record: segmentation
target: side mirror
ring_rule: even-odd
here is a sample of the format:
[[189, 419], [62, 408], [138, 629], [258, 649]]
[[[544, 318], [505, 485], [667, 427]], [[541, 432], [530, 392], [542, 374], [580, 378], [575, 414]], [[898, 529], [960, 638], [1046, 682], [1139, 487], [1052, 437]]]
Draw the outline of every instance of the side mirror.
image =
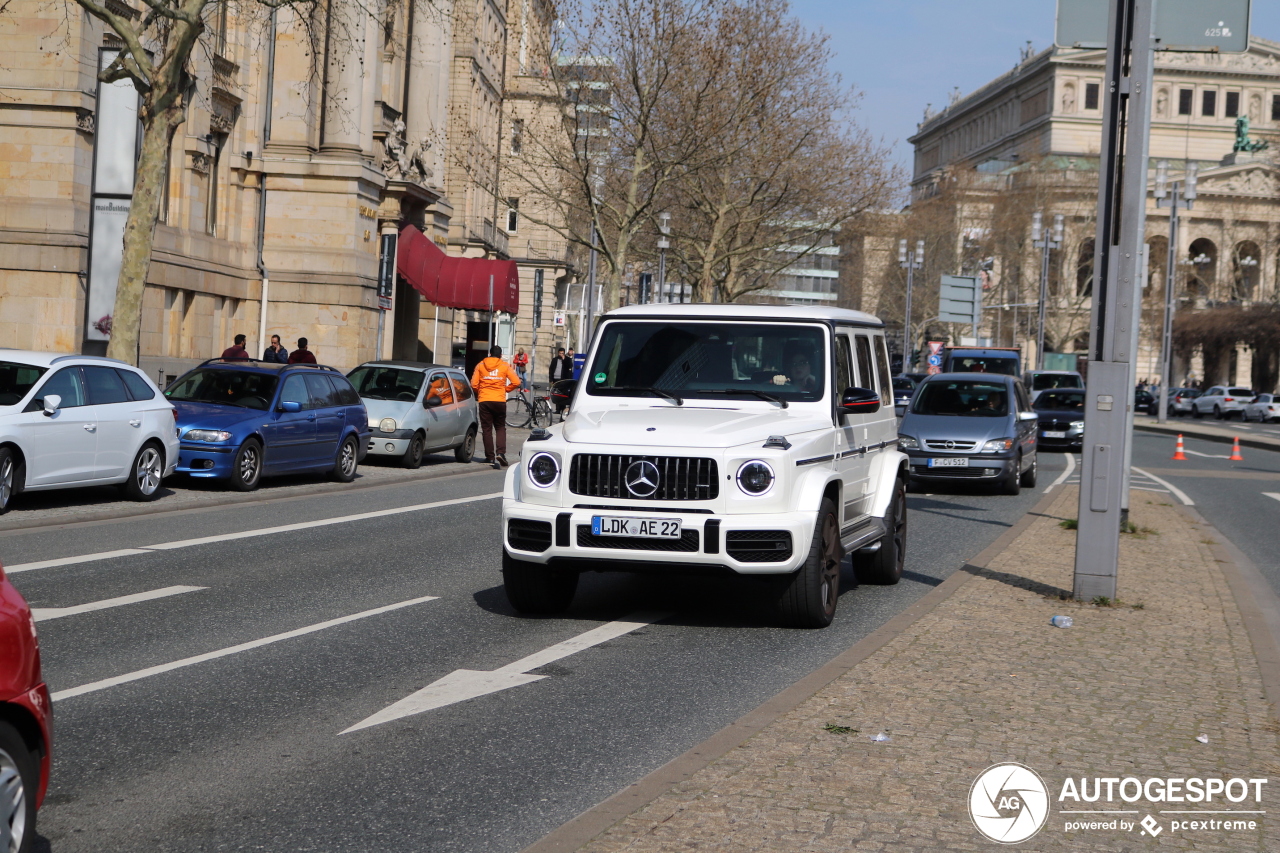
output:
[[424, 400], [424, 408], [433, 408], [441, 406], [443, 402], [441, 397], [433, 393]]
[[874, 413], [880, 409], [881, 403], [879, 395], [876, 391], [862, 388], [850, 387], [845, 390], [841, 396], [840, 409], [843, 413], [849, 414]]
[[567, 379], [556, 382], [552, 387], [550, 392], [552, 396], [567, 399], [572, 398], [576, 390], [578, 380]]
[[1022, 421], [1038, 420], [1038, 414], [1033, 411], [1031, 412], [1023, 412], [1019, 413], [1018, 418], [1021, 422]]
[[301, 411], [301, 403], [294, 401], [284, 401], [280, 403], [279, 411], [289, 413], [296, 413]]
[[46, 416], [52, 416], [61, 407], [61, 396], [54, 394], [48, 394], [43, 399], [43, 411]]

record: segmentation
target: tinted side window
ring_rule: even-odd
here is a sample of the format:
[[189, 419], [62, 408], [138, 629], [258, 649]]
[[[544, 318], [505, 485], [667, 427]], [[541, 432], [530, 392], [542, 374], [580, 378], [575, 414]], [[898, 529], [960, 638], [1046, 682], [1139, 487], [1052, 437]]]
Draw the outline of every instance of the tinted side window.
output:
[[154, 399], [155, 392], [151, 385], [140, 375], [131, 371], [122, 369], [116, 369], [134, 400], [139, 401]]
[[310, 408], [310, 397], [303, 376], [299, 374], [293, 374], [286, 378], [281, 392], [280, 403], [297, 402], [303, 409]]
[[38, 404], [37, 408], [42, 405], [43, 398], [48, 395], [57, 395], [61, 397], [61, 408], [69, 408], [87, 405], [87, 399], [84, 384], [79, 367], [67, 367], [52, 375], [37, 393], [38, 397], [33, 402]]
[[857, 359], [856, 367], [858, 380], [858, 387], [870, 390], [875, 390], [874, 366], [869, 338], [864, 335], [857, 335], [855, 339], [855, 348]]
[[473, 395], [470, 385], [465, 380], [460, 377], [454, 376], [450, 376], [458, 401], [465, 401], [471, 399]]
[[130, 398], [125, 386], [119, 375], [113, 368], [97, 366], [84, 366], [83, 369], [88, 389], [89, 402], [94, 405], [103, 405], [124, 402], [128, 402]]
[[325, 408], [339, 405], [335, 388], [327, 376], [320, 374], [314, 374], [308, 373], [303, 376], [311, 399], [310, 408]]
[[848, 335], [836, 335], [835, 363], [835, 370], [837, 386], [837, 392], [841, 394], [848, 388], [853, 387], [851, 349]]
[[332, 382], [336, 389], [337, 393], [337, 400], [339, 405], [358, 405], [362, 402], [359, 395], [349, 381], [344, 377], [329, 374], [328, 379]]
[[889, 370], [889, 362], [884, 335], [876, 335], [875, 340], [875, 352], [881, 400], [883, 406], [891, 406], [893, 402], [892, 397], [892, 381]]

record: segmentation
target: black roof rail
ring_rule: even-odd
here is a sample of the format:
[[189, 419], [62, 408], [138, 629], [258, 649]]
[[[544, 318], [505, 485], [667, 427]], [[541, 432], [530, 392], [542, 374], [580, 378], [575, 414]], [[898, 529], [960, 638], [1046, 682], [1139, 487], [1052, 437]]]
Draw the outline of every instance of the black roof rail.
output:
[[251, 357], [233, 357], [229, 358], [219, 357], [204, 360], [199, 366], [203, 366], [209, 364], [218, 362], [225, 363], [241, 363], [245, 362], [266, 363], [259, 359]]
[[343, 375], [338, 369], [329, 365], [304, 363], [281, 364], [277, 362], [269, 362], [251, 357], [222, 358], [217, 357], [203, 361], [198, 367], [214, 364], [249, 364], [253, 366], [260, 366], [283, 369], [290, 368], [299, 368], [325, 370]]

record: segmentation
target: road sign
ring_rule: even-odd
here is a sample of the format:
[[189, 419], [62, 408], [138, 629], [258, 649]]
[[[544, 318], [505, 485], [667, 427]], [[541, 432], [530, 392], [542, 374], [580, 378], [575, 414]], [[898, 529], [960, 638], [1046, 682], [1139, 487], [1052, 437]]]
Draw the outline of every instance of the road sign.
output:
[[930, 355], [927, 360], [928, 364], [932, 366], [941, 366], [942, 362], [942, 355]]
[[945, 322], [973, 324], [976, 336], [981, 317], [981, 290], [977, 276], [960, 276], [942, 275], [939, 299], [939, 321]]
[[927, 373], [932, 374], [937, 374], [941, 372], [941, 366], [943, 358], [943, 350], [944, 346], [943, 342], [931, 341], [927, 345], [929, 350]]
[[[1215, 0], [1211, 4], [1201, 0], [1161, 0], [1156, 5], [1154, 28], [1158, 50], [1185, 51], [1209, 51], [1225, 53], [1241, 53], [1247, 51], [1250, 16], [1250, 0]], [[1109, 0], [1058, 0], [1055, 43], [1061, 47], [1105, 48], [1107, 44]]]

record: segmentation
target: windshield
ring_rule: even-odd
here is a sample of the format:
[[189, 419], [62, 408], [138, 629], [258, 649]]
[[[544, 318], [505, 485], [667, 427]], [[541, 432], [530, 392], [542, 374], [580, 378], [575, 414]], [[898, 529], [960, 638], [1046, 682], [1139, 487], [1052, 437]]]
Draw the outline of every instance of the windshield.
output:
[[1018, 359], [1011, 357], [985, 356], [963, 356], [951, 358], [949, 372], [965, 372], [988, 373], [1013, 376], [1018, 376]]
[[8, 406], [17, 404], [22, 400], [47, 369], [20, 363], [0, 362], [0, 406]]
[[1008, 389], [1002, 384], [973, 381], [935, 381], [925, 383], [916, 393], [912, 409], [916, 414], [929, 415], [988, 417], [1003, 417], [1009, 413]]
[[1034, 374], [1032, 391], [1038, 391], [1046, 389], [1067, 388], [1082, 388], [1081, 376], [1072, 374]]
[[583, 373], [588, 394], [600, 396], [637, 396], [662, 392], [685, 397], [760, 399], [763, 394], [781, 401], [812, 402], [823, 399], [828, 382], [825, 375], [826, 334], [821, 326], [742, 322], [671, 323], [614, 321], [605, 326], [592, 365]]
[[278, 375], [246, 371], [223, 369], [197, 368], [179, 379], [165, 391], [165, 396], [171, 401], [213, 403], [262, 410], [268, 409], [273, 398], [278, 380]]
[[913, 392], [916, 384], [909, 379], [903, 378], [895, 378], [893, 381], [893, 387], [896, 392]]
[[1038, 410], [1069, 411], [1076, 411], [1083, 412], [1085, 396], [1083, 393], [1073, 393], [1062, 391], [1049, 391], [1039, 395], [1034, 402], [1034, 408]]
[[412, 402], [416, 400], [425, 378], [425, 373], [419, 370], [383, 366], [367, 365], [356, 369], [347, 376], [361, 397], [370, 399]]

